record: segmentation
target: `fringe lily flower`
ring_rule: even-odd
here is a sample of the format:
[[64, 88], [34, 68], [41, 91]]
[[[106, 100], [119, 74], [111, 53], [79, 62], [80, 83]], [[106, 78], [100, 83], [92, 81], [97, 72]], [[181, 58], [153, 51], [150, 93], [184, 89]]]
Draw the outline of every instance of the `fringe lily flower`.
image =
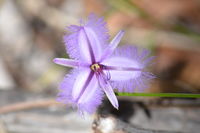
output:
[[75, 25], [68, 26], [70, 33], [64, 36], [64, 41], [66, 46], [66, 50], [69, 55], [72, 59], [56, 58], [54, 60], [55, 63], [61, 65], [74, 68], [71, 73], [66, 75], [64, 79], [61, 83], [59, 87], [60, 91], [58, 95], [58, 100], [65, 103], [69, 103], [73, 106], [78, 108], [81, 113], [86, 112], [91, 114], [95, 111], [97, 107], [101, 104], [104, 93], [106, 95], [113, 106], [118, 110], [118, 101], [116, 97], [113, 89], [116, 88], [120, 92], [132, 92], [136, 89], [144, 89], [146, 86], [146, 81], [154, 77], [150, 73], [143, 71], [150, 61], [151, 61], [152, 57], [148, 58], [149, 52], [148, 50], [144, 50], [139, 53], [136, 47], [130, 46], [126, 46], [116, 49], [125, 31], [120, 31], [109, 44], [109, 36], [107, 28], [103, 18], [99, 18], [92, 14], [88, 17], [88, 21], [79, 26]]

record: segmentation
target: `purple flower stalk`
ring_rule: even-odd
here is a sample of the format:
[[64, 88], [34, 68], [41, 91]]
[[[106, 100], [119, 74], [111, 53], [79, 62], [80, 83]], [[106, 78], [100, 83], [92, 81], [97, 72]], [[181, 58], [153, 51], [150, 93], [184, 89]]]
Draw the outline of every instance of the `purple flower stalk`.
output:
[[72, 59], [56, 58], [54, 60], [55, 63], [61, 65], [74, 68], [71, 73], [66, 75], [64, 79], [61, 83], [59, 87], [60, 91], [58, 95], [58, 100], [67, 104], [68, 103], [72, 104], [73, 107], [77, 107], [80, 113], [93, 113], [100, 104], [105, 93], [112, 105], [117, 109], [119, 105], [113, 89], [116, 88], [120, 92], [134, 92], [134, 89], [140, 90], [147, 87], [147, 81], [154, 77], [151, 73], [143, 71], [146, 67], [153, 58], [154, 57], [146, 57], [150, 54], [148, 50], [144, 50], [139, 53], [136, 47], [132, 46], [124, 46], [120, 48], [116, 49], [116, 48], [125, 32], [124, 31], [120, 31], [109, 44], [109, 37], [108, 30], [105, 23], [103, 18], [99, 18], [92, 14], [89, 17], [87, 22], [80, 24], [82, 26], [72, 25], [67, 28], [71, 33], [64, 36], [64, 40], [66, 47], [67, 52]]

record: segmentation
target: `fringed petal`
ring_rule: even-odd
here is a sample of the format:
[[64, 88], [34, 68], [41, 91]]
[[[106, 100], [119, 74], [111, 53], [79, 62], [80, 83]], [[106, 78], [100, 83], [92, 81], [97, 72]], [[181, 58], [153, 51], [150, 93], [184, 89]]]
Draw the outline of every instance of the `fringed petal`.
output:
[[88, 69], [83, 69], [79, 70], [75, 69], [71, 74], [66, 76], [60, 86], [60, 92], [58, 95], [58, 101], [62, 102], [66, 104], [72, 104], [73, 107], [78, 109], [79, 113], [82, 114], [85, 112], [89, 113], [90, 114], [94, 113], [99, 105], [100, 105], [102, 101], [103, 93], [99, 88], [98, 86], [98, 82], [95, 76], [93, 74], [92, 75]]
[[133, 92], [137, 90], [141, 91], [145, 88], [147, 88], [148, 81], [154, 77], [153, 75], [145, 71], [147, 64], [146, 64], [151, 57], [149, 58], [147, 58], [147, 57], [149, 53], [147, 50], [142, 50], [140, 53], [137, 48], [133, 46], [123, 46], [123, 47], [116, 49], [115, 53], [109, 58], [104, 60], [101, 64], [105, 65], [106, 66], [111, 66], [112, 69], [103, 70], [110, 74], [110, 77], [111, 83], [113, 86], [113, 87], [117, 88], [119, 92]]
[[89, 17], [87, 22], [81, 26], [77, 26], [73, 25], [69, 27], [68, 28], [68, 29], [71, 33], [64, 36], [64, 41], [66, 45], [67, 52], [71, 58], [77, 59], [79, 60], [83, 60], [89, 63], [94, 62], [99, 59], [102, 54], [103, 49], [104, 49], [106, 44], [108, 44], [109, 37], [108, 33], [108, 29], [106, 28], [106, 24], [103, 19], [104, 18], [99, 18], [97, 17], [93, 14], [92, 13]]

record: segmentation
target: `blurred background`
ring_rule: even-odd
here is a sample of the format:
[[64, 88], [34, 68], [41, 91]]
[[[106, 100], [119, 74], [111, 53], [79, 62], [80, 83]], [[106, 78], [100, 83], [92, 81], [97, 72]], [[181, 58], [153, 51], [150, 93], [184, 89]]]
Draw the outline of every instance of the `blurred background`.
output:
[[188, 93], [200, 93], [200, 0], [0, 0], [0, 114], [0, 133], [86, 133], [94, 132], [92, 129], [92, 122], [97, 114], [111, 114], [117, 119], [119, 119], [129, 124], [152, 130], [159, 130], [176, 131], [194, 133], [199, 133], [200, 127], [200, 102], [198, 99], [156, 98], [120, 97], [120, 107], [119, 111], [114, 111], [106, 100], [96, 115], [88, 116], [84, 119], [77, 115], [76, 111], [56, 103], [54, 100], [58, 91], [57, 87], [69, 69], [53, 64], [52, 59], [56, 57], [67, 57], [62, 37], [65, 32], [65, 27], [71, 24], [78, 24], [81, 18], [86, 18], [89, 13], [95, 13], [99, 16], [104, 16], [109, 28], [111, 39], [121, 28], [126, 31], [124, 36], [120, 45], [125, 44], [132, 44], [150, 49], [156, 57], [155, 62], [151, 70], [157, 77], [146, 92], [165, 92]]

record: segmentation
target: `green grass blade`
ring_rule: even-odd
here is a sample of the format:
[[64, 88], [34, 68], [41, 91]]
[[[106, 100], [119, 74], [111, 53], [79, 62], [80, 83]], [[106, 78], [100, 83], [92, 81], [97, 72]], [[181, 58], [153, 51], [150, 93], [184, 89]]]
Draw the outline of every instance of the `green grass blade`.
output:
[[119, 92], [115, 94], [118, 96], [132, 96], [147, 97], [164, 97], [168, 98], [166, 97], [170, 98], [168, 97], [175, 98], [200, 98], [200, 94], [183, 93], [119, 93]]

